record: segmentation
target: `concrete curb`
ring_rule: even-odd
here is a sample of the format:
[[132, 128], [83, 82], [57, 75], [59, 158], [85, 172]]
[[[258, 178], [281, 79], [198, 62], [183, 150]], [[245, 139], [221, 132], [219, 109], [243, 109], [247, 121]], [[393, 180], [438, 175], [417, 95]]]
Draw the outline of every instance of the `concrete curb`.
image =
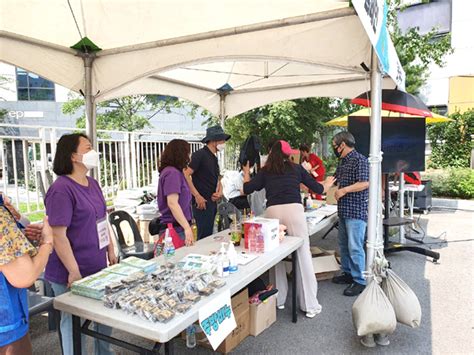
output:
[[463, 200], [457, 199], [437, 198], [433, 198], [432, 201], [432, 206], [435, 208], [439, 208], [458, 209], [463, 210], [470, 211], [474, 212], [474, 200]]

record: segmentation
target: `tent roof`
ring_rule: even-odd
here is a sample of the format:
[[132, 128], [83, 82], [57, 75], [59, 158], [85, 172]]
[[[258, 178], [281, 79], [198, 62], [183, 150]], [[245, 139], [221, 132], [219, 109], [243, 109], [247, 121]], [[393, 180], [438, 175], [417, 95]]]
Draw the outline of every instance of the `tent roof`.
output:
[[[92, 91], [98, 101], [131, 94], [161, 94], [181, 97], [197, 103], [215, 114], [220, 114], [221, 98], [217, 89], [228, 83], [233, 90], [226, 94], [225, 110], [226, 116], [233, 116], [258, 106], [282, 100], [313, 96], [353, 97], [369, 88], [368, 75], [360, 65], [370, 66], [370, 42], [356, 14], [347, 2], [331, 0], [238, 0], [217, 1], [213, 0], [174, 1], [126, 0], [2, 0], [0, 7], [0, 60], [27, 69], [75, 91], [84, 90], [84, 61], [71, 46], [86, 37], [102, 50], [95, 53], [92, 68]], [[396, 87], [388, 77], [384, 82], [384, 88]]]

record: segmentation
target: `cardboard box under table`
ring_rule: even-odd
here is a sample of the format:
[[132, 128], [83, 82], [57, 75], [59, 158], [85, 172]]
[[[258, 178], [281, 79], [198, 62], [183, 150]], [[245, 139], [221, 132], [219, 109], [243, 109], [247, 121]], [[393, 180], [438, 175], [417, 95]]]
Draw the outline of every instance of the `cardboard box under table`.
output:
[[263, 302], [259, 304], [250, 304], [250, 335], [257, 336], [272, 325], [276, 320], [276, 295], [272, 295], [267, 299]]
[[[230, 352], [236, 347], [249, 335], [250, 323], [250, 313], [248, 299], [249, 299], [247, 287], [245, 289], [231, 298], [231, 303], [235, 319], [237, 326], [225, 339], [215, 351], [226, 354]], [[197, 344], [207, 348], [213, 349], [203, 332], [196, 332], [196, 338]], [[182, 334], [182, 338], [186, 340], [186, 330]]]

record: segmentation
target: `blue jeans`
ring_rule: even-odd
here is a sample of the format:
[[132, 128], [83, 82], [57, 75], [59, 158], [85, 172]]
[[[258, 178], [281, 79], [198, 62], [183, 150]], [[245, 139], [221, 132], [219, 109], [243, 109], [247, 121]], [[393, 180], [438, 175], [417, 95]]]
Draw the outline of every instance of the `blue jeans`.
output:
[[[61, 311], [61, 318], [60, 327], [63, 352], [64, 355], [73, 355], [72, 323], [72, 315]], [[94, 355], [104, 355], [115, 354], [110, 348], [110, 344], [108, 343], [94, 338]], [[50, 282], [55, 296], [58, 296], [69, 291], [66, 285]], [[95, 323], [93, 323], [94, 330], [106, 335], [110, 336], [113, 328]], [[87, 354], [86, 339], [85, 335], [81, 335], [81, 345], [83, 354]]]
[[342, 269], [346, 273], [351, 274], [355, 282], [365, 285], [366, 281], [363, 276], [363, 272], [365, 271], [365, 256], [364, 245], [367, 222], [359, 219], [355, 219], [339, 218], [339, 228], [338, 232]]
[[217, 211], [217, 202], [207, 201], [205, 210], [200, 210], [193, 204], [193, 215], [196, 222], [198, 235], [197, 238], [199, 240], [213, 234], [215, 219]]

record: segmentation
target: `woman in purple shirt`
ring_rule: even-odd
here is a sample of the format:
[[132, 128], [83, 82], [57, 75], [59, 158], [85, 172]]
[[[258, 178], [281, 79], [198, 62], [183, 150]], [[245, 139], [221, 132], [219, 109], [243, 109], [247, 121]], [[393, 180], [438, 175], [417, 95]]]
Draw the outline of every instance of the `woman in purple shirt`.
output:
[[188, 142], [178, 139], [174, 139], [168, 143], [160, 158], [158, 196], [158, 206], [161, 214], [160, 221], [164, 226], [169, 223], [173, 223], [176, 230], [180, 236], [184, 239], [187, 246], [192, 245], [194, 240], [192, 230], [190, 224], [192, 216], [191, 209], [191, 200], [192, 196], [183, 172], [190, 160], [190, 146]]
[[[54, 251], [46, 267], [45, 278], [51, 282], [53, 290], [56, 296], [69, 291], [70, 286], [73, 282], [97, 272], [107, 267], [107, 257], [110, 264], [115, 264], [117, 260], [113, 244], [108, 237], [108, 232], [106, 218], [106, 204], [100, 187], [97, 181], [87, 175], [89, 170], [97, 167], [99, 162], [99, 155], [93, 149], [88, 137], [82, 134], [69, 134], [61, 137], [57, 145], [53, 166], [53, 170], [58, 177], [48, 190], [45, 199], [46, 212], [53, 230], [55, 240]], [[64, 354], [72, 354], [72, 318], [70, 314], [61, 313], [61, 331]], [[107, 354], [112, 353], [107, 343], [95, 340], [95, 354]], [[99, 332], [110, 335], [111, 331], [108, 327], [95, 325]], [[84, 346], [86, 340], [82, 339]]]

